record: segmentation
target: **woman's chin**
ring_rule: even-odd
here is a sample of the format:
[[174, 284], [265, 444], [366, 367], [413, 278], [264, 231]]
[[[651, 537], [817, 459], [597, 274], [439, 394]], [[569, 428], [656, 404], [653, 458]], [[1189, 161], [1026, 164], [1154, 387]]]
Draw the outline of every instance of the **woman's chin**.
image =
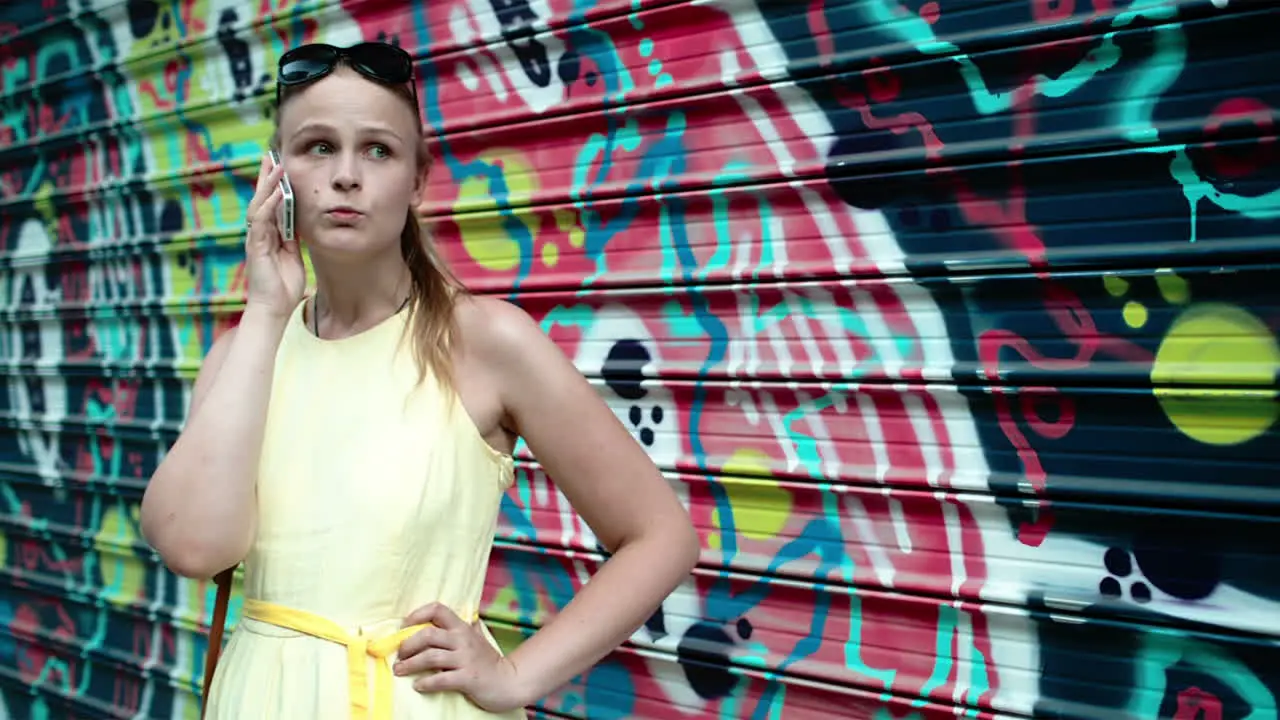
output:
[[368, 233], [356, 228], [341, 227], [323, 228], [308, 235], [307, 246], [313, 252], [337, 256], [361, 256], [378, 254], [390, 247], [398, 247], [398, 237], [389, 242], [379, 242], [369, 237]]

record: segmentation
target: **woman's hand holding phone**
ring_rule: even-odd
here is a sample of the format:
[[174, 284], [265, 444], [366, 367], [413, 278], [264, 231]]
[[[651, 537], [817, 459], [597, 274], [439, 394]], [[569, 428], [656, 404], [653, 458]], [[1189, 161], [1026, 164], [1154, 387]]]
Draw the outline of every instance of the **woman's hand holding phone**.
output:
[[305, 271], [298, 242], [286, 242], [278, 222], [278, 209], [282, 200], [280, 181], [284, 173], [283, 165], [276, 166], [265, 153], [261, 163], [255, 194], [249, 204], [247, 216], [248, 229], [245, 245], [248, 286], [246, 308], [258, 307], [274, 316], [285, 317], [295, 309], [305, 290]]

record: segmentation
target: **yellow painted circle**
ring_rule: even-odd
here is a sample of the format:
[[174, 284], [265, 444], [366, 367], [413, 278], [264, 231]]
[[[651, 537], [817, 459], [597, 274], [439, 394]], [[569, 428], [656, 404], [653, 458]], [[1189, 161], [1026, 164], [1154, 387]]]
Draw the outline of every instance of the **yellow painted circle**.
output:
[[1258, 389], [1233, 389], [1213, 390], [1158, 388], [1155, 392], [1163, 410], [1172, 423], [1188, 436], [1203, 443], [1224, 446], [1247, 442], [1267, 431], [1280, 417], [1274, 383], [1280, 368], [1280, 348], [1268, 327], [1251, 313], [1234, 305], [1213, 303], [1193, 306], [1176, 320], [1159, 346], [1151, 374], [1152, 383], [1159, 385], [1178, 383], [1220, 387], [1227, 385], [1252, 385]]
[[[779, 487], [774, 481], [765, 479], [746, 479], [739, 477], [722, 477], [721, 481], [728, 495], [732, 509], [735, 531], [752, 540], [766, 540], [777, 536], [783, 529], [790, 518], [792, 499], [790, 493]], [[770, 468], [769, 456], [760, 450], [747, 448], [735, 450], [723, 467], [723, 474], [730, 476], [740, 475], [753, 476], [768, 475]], [[720, 528], [719, 511], [712, 514], [715, 527]]]
[[548, 242], [542, 246], [542, 262], [549, 268], [554, 268], [558, 262], [559, 256], [559, 248], [553, 243]]
[[[517, 267], [521, 260], [521, 249], [517, 240], [510, 235], [505, 226], [507, 217], [494, 211], [470, 217], [462, 216], [459, 220], [461, 239], [465, 250], [476, 263], [489, 270], [504, 271]], [[523, 153], [510, 149], [494, 149], [481, 154], [478, 159], [488, 165], [500, 168], [506, 185], [505, 204], [523, 205], [531, 198], [536, 188], [537, 177]], [[461, 182], [455, 210], [473, 210], [479, 207], [491, 207], [494, 203], [494, 189], [487, 175], [474, 175]], [[514, 210], [515, 216], [531, 239], [537, 235], [523, 211]]]
[[1148, 312], [1145, 306], [1135, 301], [1128, 301], [1123, 308], [1123, 317], [1127, 325], [1135, 329], [1143, 327], [1146, 323], [1148, 318]]

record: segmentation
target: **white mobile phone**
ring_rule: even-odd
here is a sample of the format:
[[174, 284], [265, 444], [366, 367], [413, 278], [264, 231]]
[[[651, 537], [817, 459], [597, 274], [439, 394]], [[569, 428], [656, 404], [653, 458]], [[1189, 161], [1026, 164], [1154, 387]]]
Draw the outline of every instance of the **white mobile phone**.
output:
[[[282, 198], [277, 210], [277, 223], [284, 242], [294, 242], [294, 195], [287, 174], [282, 174], [279, 184], [282, 194]], [[282, 159], [274, 149], [269, 152], [273, 166], [279, 167]]]

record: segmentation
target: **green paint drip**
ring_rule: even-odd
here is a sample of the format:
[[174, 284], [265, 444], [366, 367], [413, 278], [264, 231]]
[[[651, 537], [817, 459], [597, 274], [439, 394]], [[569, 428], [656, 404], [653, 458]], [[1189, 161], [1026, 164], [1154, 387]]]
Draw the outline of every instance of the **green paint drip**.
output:
[[1171, 175], [1181, 186], [1190, 208], [1191, 220], [1191, 242], [1197, 242], [1197, 233], [1198, 205], [1202, 200], [1207, 200], [1227, 211], [1238, 213], [1254, 220], [1268, 220], [1280, 217], [1280, 189], [1262, 195], [1249, 197], [1223, 192], [1199, 176], [1185, 150], [1185, 146], [1180, 146], [1174, 153], [1170, 166]]
[[[1127, 101], [1121, 102], [1117, 111], [1118, 123], [1129, 129], [1125, 135], [1132, 141], [1149, 143], [1158, 139], [1158, 132], [1154, 122], [1154, 111], [1160, 95], [1172, 86], [1186, 65], [1187, 54], [1183, 30], [1174, 24], [1153, 28], [1156, 50], [1126, 88]], [[1152, 148], [1152, 152], [1167, 152], [1172, 149], [1174, 156], [1170, 164], [1171, 177], [1181, 186], [1189, 207], [1190, 243], [1198, 241], [1198, 211], [1201, 200], [1208, 200], [1222, 209], [1257, 220], [1280, 218], [1280, 190], [1259, 196], [1249, 197], [1223, 192], [1204, 180], [1196, 171], [1185, 151], [1185, 144], [1169, 148]], [[1128, 26], [1139, 18], [1161, 21], [1176, 18], [1177, 8], [1162, 0], [1147, 0], [1136, 3], [1114, 21], [1116, 27]]]
[[[990, 682], [991, 672], [985, 656], [971, 640], [969, 644], [969, 658], [970, 666], [969, 691], [967, 695], [967, 702], [971, 705], [976, 705], [982, 695], [990, 691], [991, 687]], [[967, 712], [977, 716], [976, 710], [971, 709]]]
[[920, 697], [912, 700], [911, 705], [915, 707], [923, 707], [928, 701], [927, 699], [932, 692], [943, 685], [951, 674], [955, 659], [952, 653], [952, 639], [955, 634], [958, 620], [958, 611], [952, 605], [941, 605], [938, 609], [939, 617], [935, 645], [935, 663], [933, 671], [922, 687]]

